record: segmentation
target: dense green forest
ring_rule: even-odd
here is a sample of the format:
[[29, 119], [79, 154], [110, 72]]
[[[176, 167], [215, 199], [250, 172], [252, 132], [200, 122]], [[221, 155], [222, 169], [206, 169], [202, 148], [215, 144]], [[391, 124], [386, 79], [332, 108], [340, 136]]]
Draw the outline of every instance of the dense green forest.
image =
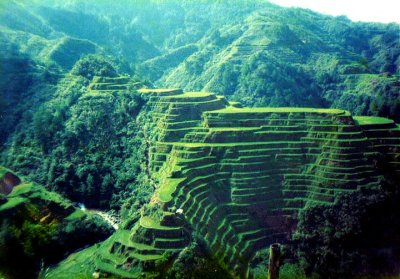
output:
[[[185, 92], [209, 91], [226, 97], [226, 104], [238, 102], [247, 107], [303, 107], [344, 109], [355, 115], [386, 117], [400, 123], [400, 24], [353, 22], [344, 16], [334, 17], [299, 8], [283, 8], [262, 0], [180, 1], [101, 1], [11, 0], [0, 2], [0, 163], [30, 181], [43, 185], [51, 196], [54, 191], [75, 203], [119, 214], [123, 228], [136, 230], [135, 225], [144, 213], [159, 212], [147, 204], [154, 204], [153, 196], [159, 182], [152, 169], [152, 154], [155, 145], [164, 136], [152, 117], [151, 98], [137, 92], [142, 88], [182, 88]], [[378, 187], [337, 197], [334, 204], [307, 207], [298, 217], [298, 225], [284, 248], [282, 278], [337, 278], [361, 275], [397, 275], [400, 268], [395, 262], [400, 256], [399, 223], [396, 217], [400, 212], [399, 204], [398, 177], [389, 172], [386, 165], [380, 163], [375, 167], [381, 175]], [[28, 213], [21, 208], [19, 217], [26, 213], [28, 220], [5, 218], [0, 221], [0, 267], [9, 264], [5, 259], [10, 247], [4, 248], [4, 239], [12, 239], [18, 253], [31, 262], [34, 269], [39, 269], [41, 258], [47, 266], [61, 260], [60, 253], [69, 253], [110, 235], [109, 227], [103, 234], [93, 225], [82, 225], [82, 235], [93, 229], [96, 238], [87, 243], [78, 243], [73, 248], [58, 247], [52, 262], [38, 251], [53, 244], [51, 236], [36, 225], [32, 215], [36, 206]], [[227, 267], [211, 260], [213, 256], [201, 236], [193, 232], [191, 244], [172, 262], [158, 263], [157, 268], [166, 272], [168, 278], [206, 278], [210, 276], [229, 277], [233, 273]], [[251, 264], [255, 271], [260, 265], [266, 267], [268, 254], [259, 252]], [[30, 247], [29, 230], [37, 230], [38, 238], [45, 237], [40, 247]], [[399, 164], [398, 146], [394, 144], [382, 153], [394, 154], [395, 166]], [[0, 193], [0, 209], [6, 196]], [[61, 239], [64, 231], [53, 229]], [[186, 128], [181, 122], [177, 124], [177, 130]], [[75, 223], [65, 237], [69, 239]]]

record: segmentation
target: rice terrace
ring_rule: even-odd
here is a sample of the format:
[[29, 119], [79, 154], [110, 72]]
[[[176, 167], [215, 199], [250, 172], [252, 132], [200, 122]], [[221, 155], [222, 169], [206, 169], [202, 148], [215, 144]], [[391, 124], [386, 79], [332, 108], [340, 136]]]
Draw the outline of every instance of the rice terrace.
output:
[[[282, 0], [213, 1], [141, 0], [105, 1], [8, 0], [0, 3], [0, 248], [0, 279], [180, 278], [301, 279], [389, 279], [400, 278], [400, 20], [390, 16], [396, 5], [387, 0], [378, 7], [364, 1], [358, 14], [338, 0], [315, 3], [300, 1], [290, 6]], [[371, 7], [382, 9], [366, 20]], [[334, 4], [343, 14], [334, 14]]]

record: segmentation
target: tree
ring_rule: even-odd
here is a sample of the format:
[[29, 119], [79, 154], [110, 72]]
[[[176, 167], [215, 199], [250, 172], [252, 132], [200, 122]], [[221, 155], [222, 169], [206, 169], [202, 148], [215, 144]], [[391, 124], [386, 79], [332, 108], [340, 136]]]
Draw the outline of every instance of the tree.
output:
[[98, 55], [88, 55], [78, 61], [72, 69], [71, 73], [75, 75], [80, 75], [90, 80], [95, 76], [114, 77], [118, 75], [115, 68], [109, 60], [102, 56]]

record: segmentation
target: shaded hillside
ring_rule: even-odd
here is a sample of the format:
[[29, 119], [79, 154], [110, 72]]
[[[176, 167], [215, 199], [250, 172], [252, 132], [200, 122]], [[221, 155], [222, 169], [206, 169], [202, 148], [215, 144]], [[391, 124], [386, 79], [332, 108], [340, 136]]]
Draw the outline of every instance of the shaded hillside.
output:
[[[17, 170], [31, 179], [63, 194], [74, 201], [83, 203], [90, 207], [113, 208], [118, 209], [125, 200], [133, 197], [138, 203], [148, 195], [148, 187], [145, 183], [145, 174], [141, 174], [143, 169], [145, 147], [136, 117], [140, 113], [143, 100], [135, 92], [138, 87], [145, 86], [142, 82], [126, 76], [119, 76], [117, 71], [109, 61], [99, 56], [88, 56], [78, 61], [69, 74], [65, 75], [59, 82], [52, 86], [53, 91], [49, 97], [40, 103], [31, 96], [37, 107], [26, 112], [22, 112], [20, 121], [2, 149], [1, 160], [4, 165]], [[28, 105], [33, 105], [29, 103], [19, 109], [26, 109]]]
[[98, 217], [74, 207], [70, 201], [66, 200], [56, 193], [47, 191], [41, 186], [23, 180], [7, 169], [0, 167], [0, 266], [0, 270], [5, 273], [6, 278], [35, 278], [42, 264], [53, 264], [59, 261], [68, 254], [87, 245], [92, 245], [97, 242], [102, 241], [112, 233], [112, 228]]

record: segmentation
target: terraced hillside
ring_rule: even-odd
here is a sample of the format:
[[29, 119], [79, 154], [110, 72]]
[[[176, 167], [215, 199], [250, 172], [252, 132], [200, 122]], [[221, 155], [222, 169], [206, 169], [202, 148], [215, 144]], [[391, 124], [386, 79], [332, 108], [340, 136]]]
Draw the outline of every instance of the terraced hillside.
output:
[[[389, 167], [387, 172], [400, 177], [400, 129], [394, 122], [383, 118], [363, 117], [354, 118], [346, 111], [338, 109], [285, 108], [241, 108], [239, 103], [229, 103], [224, 97], [202, 92], [185, 93], [178, 89], [141, 89], [140, 93], [147, 102], [148, 116], [143, 120], [144, 134], [153, 134], [153, 138], [148, 137], [148, 170], [156, 189], [151, 202], [142, 209], [140, 219], [128, 222], [111, 238], [104, 244], [96, 264], [99, 270], [128, 278], [150, 276], [148, 272], [168, 268], [180, 251], [189, 245], [193, 231], [201, 236], [219, 263], [238, 278], [253, 278], [249, 263], [257, 252], [277, 241], [284, 242], [296, 226], [296, 215], [309, 204], [332, 204], [338, 194], [377, 187], [381, 178], [378, 168], [384, 161]], [[155, 129], [158, 133], [149, 133]]]

